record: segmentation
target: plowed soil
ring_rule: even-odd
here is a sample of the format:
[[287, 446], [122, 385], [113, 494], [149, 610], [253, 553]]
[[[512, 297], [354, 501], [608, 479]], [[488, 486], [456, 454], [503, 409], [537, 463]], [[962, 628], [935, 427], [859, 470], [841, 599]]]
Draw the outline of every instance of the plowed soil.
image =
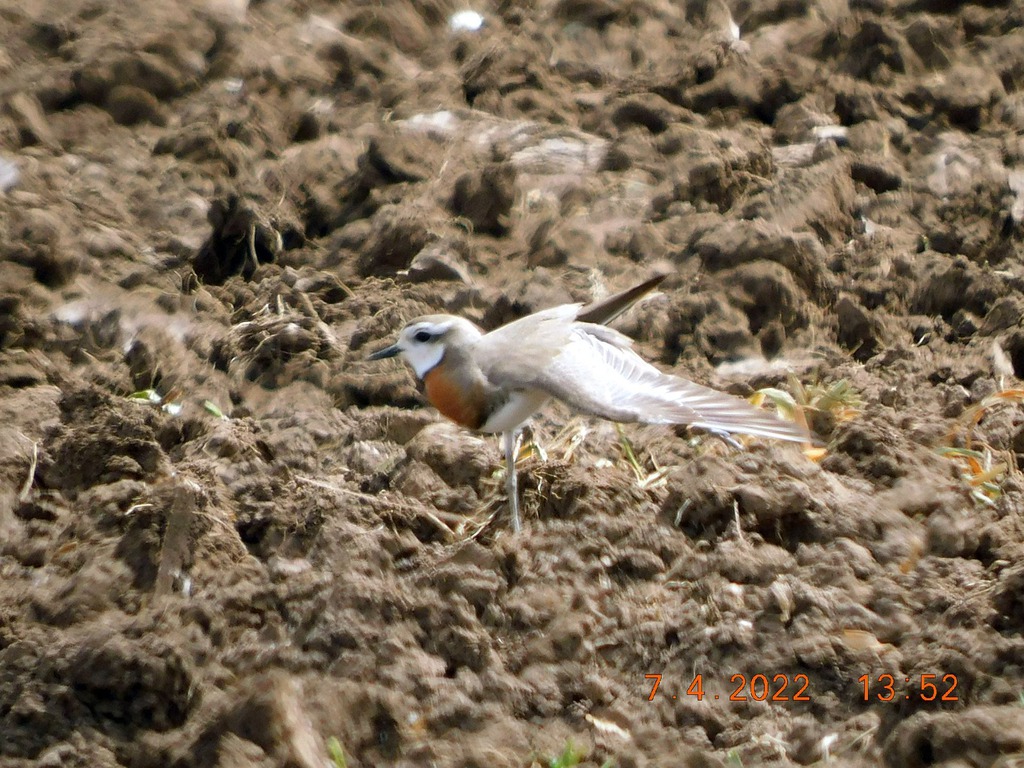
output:
[[[480, 29], [453, 27], [454, 2], [8, 0], [0, 5], [0, 764], [14, 766], [327, 766], [393, 766], [736, 766], [771, 765], [1008, 766], [1024, 764], [1024, 140], [1024, 6], [1001, 0], [739, 0], [723, 3], [589, 0], [478, 3]], [[702, 434], [581, 419], [555, 404], [533, 422], [545, 454], [521, 461], [525, 531], [510, 532], [497, 440], [458, 429], [427, 406], [401, 362], [365, 360], [416, 314], [461, 313], [488, 329], [548, 305], [601, 298], [660, 270], [670, 273], [659, 291], [616, 324], [661, 368], [745, 397], [767, 387], [790, 393], [822, 441], [822, 451], [751, 439], [741, 448]]]

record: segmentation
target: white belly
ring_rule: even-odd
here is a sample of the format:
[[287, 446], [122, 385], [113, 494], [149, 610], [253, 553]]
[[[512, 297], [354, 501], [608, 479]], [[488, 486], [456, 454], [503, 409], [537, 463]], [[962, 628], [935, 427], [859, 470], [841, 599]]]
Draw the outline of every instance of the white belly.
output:
[[545, 404], [551, 398], [548, 394], [539, 390], [516, 391], [504, 405], [492, 413], [480, 428], [480, 431], [491, 433], [503, 433], [515, 431]]

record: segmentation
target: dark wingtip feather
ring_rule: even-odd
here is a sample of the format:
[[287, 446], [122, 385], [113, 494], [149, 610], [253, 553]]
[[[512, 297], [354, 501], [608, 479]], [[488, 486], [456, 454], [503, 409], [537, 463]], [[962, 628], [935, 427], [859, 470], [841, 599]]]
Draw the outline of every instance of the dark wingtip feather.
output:
[[577, 315], [576, 319], [580, 322], [599, 324], [605, 324], [609, 323], [622, 314], [638, 301], [653, 290], [667, 278], [669, 273], [665, 272], [657, 274], [645, 281], [629, 289], [597, 302], [584, 306]]

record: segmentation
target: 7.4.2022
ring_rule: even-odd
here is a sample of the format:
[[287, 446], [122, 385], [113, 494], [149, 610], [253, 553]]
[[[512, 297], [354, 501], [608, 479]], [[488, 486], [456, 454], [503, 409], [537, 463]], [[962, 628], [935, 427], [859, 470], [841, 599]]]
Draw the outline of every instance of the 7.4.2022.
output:
[[[810, 679], [804, 674], [788, 675], [780, 673], [770, 677], [760, 673], [749, 676], [738, 673], [730, 676], [730, 681], [735, 687], [727, 697], [729, 701], [809, 702], [810, 698], [807, 694]], [[719, 694], [705, 693], [703, 675], [697, 674], [688, 685], [684, 695], [693, 697], [702, 702], [706, 696], [714, 700], [722, 698]], [[653, 682], [648, 701], [654, 701], [662, 681], [662, 674], [645, 674], [645, 678]], [[680, 698], [676, 695], [671, 695], [673, 699]], [[663, 692], [662, 696], [669, 695]]]

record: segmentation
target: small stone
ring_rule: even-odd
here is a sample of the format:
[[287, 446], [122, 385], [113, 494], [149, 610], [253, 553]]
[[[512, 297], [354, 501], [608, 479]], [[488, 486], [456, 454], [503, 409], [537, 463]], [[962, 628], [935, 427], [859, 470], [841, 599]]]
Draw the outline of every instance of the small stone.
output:
[[970, 400], [970, 393], [966, 388], [961, 385], [951, 385], [946, 387], [943, 393], [943, 416], [950, 418], [954, 418], [958, 417], [962, 414]]
[[462, 258], [444, 243], [433, 243], [424, 248], [413, 260], [408, 269], [407, 276], [410, 282], [427, 282], [433, 280], [460, 282], [467, 285], [470, 281], [470, 276], [468, 268]]
[[954, 313], [950, 321], [950, 324], [954, 332], [961, 338], [968, 338], [978, 332], [979, 324], [978, 318], [965, 309], [961, 308]]
[[975, 380], [970, 387], [970, 397], [973, 402], [980, 402], [997, 391], [996, 383], [990, 378], [981, 377]]
[[889, 407], [894, 407], [899, 399], [899, 390], [895, 387], [889, 387], [882, 390], [879, 395], [879, 402], [883, 405]]
[[124, 125], [133, 125], [144, 122], [163, 126], [166, 122], [166, 118], [158, 100], [153, 94], [134, 85], [120, 85], [112, 89], [106, 100], [105, 108], [117, 123]]

